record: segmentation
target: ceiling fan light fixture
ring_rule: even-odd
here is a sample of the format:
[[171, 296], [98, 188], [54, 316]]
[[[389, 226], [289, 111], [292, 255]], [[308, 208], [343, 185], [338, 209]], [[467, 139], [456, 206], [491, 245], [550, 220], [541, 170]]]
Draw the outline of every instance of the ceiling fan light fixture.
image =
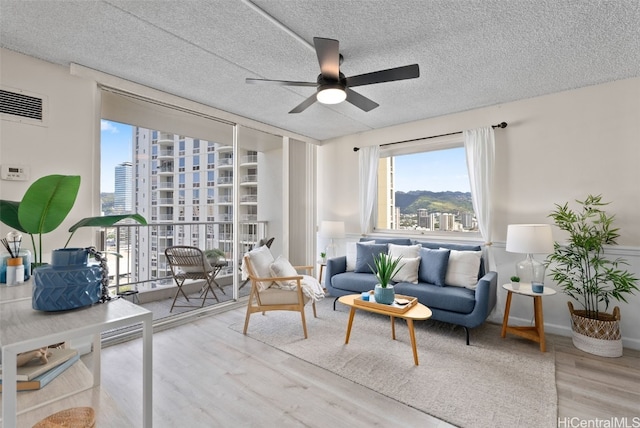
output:
[[321, 90], [318, 91], [316, 97], [318, 102], [325, 104], [337, 104], [342, 102], [346, 100], [347, 95], [344, 89], [344, 87], [338, 84], [333, 85], [324, 85]]

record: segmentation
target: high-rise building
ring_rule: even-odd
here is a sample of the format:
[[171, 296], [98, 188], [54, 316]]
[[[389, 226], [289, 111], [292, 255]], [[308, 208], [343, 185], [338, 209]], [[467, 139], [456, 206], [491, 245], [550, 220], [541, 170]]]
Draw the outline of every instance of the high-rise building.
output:
[[114, 212], [117, 214], [126, 214], [132, 212], [132, 162], [124, 162], [115, 167], [114, 206]]
[[[233, 231], [234, 201], [234, 153], [233, 146], [134, 126], [133, 135], [133, 156], [135, 167], [134, 181], [136, 190], [134, 201], [135, 212], [144, 216], [151, 223], [159, 225], [147, 236], [138, 239], [149, 240], [148, 245], [137, 245], [135, 249], [140, 264], [137, 269], [139, 280], [161, 277], [168, 268], [163, 252], [168, 246], [179, 245], [195, 246], [203, 250], [220, 248], [230, 257], [233, 253], [234, 235]], [[239, 148], [237, 169], [239, 188], [238, 214], [242, 229], [239, 233], [240, 242], [248, 248], [259, 239], [257, 235], [258, 189], [258, 152]], [[238, 270], [231, 265], [227, 269], [230, 273]]]

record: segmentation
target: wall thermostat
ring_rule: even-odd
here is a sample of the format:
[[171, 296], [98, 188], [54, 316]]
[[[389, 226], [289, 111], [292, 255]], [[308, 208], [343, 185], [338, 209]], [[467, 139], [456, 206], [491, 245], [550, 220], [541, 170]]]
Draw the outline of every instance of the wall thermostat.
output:
[[2, 180], [21, 181], [29, 181], [29, 167], [21, 165], [0, 165], [0, 177]]

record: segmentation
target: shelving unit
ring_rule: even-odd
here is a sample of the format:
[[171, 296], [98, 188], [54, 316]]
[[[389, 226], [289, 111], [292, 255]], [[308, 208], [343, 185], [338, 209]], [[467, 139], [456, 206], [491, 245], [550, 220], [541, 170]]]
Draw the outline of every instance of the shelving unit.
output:
[[[30, 284], [24, 284], [22, 289], [0, 289], [0, 345], [2, 349], [3, 381], [2, 406], [0, 415], [3, 427], [29, 426], [55, 412], [69, 407], [90, 406], [96, 411], [99, 426], [130, 426], [126, 416], [119, 413], [111, 397], [100, 389], [100, 332], [107, 330], [142, 323], [143, 337], [143, 369], [141, 375], [143, 387], [143, 427], [152, 427], [152, 312], [121, 299], [76, 310], [60, 312], [42, 312], [31, 309]], [[93, 349], [90, 367], [79, 361], [41, 390], [17, 393], [15, 388], [16, 378], [16, 357], [19, 353], [56, 343], [87, 336], [92, 337]]]

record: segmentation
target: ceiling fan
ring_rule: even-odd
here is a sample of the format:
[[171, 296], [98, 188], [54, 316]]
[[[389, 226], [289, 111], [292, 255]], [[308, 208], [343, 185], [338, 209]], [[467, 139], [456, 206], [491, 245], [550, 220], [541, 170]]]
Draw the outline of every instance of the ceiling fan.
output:
[[352, 90], [353, 87], [400, 80], [410, 79], [419, 77], [419, 65], [415, 64], [372, 72], [349, 77], [345, 77], [340, 68], [343, 58], [339, 51], [339, 41], [333, 39], [314, 37], [314, 44], [320, 67], [321, 72], [318, 76], [317, 82], [305, 82], [247, 78], [245, 83], [256, 84], [271, 84], [287, 86], [296, 86], [317, 87], [317, 92], [292, 109], [289, 113], [300, 113], [313, 104], [316, 100], [324, 104], [336, 104], [345, 100], [366, 112], [380, 106], [376, 102]]

